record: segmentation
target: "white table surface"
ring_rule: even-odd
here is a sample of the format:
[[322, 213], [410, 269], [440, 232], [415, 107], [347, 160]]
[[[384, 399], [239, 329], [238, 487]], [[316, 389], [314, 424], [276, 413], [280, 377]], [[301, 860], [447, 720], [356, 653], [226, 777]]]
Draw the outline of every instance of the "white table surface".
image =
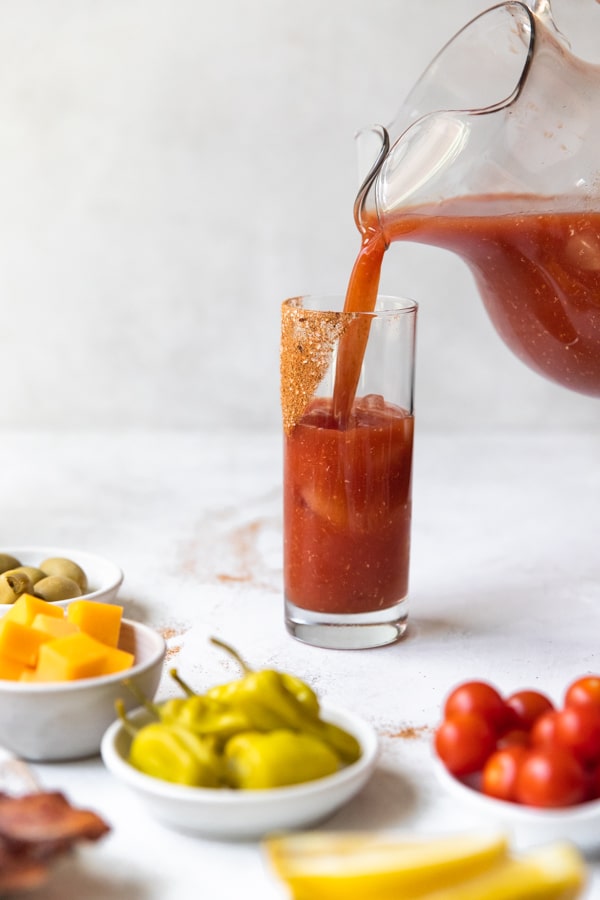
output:
[[[431, 736], [446, 692], [460, 679], [487, 678], [507, 692], [526, 686], [542, 689], [559, 701], [568, 682], [586, 671], [600, 671], [600, 433], [523, 432], [449, 435], [416, 433], [410, 631], [402, 643], [378, 650], [351, 652], [329, 651], [304, 646], [287, 635], [282, 624], [281, 559], [281, 442], [278, 434], [2, 434], [0, 454], [0, 545], [51, 544], [95, 551], [116, 560], [126, 573], [121, 598], [127, 617], [143, 619], [169, 636], [170, 658], [198, 690], [231, 676], [224, 658], [206, 640], [213, 633], [237, 646], [254, 665], [280, 667], [304, 677], [331, 703], [350, 706], [375, 724], [381, 739], [380, 766], [365, 791], [321, 828], [351, 829], [366, 828], [430, 834], [475, 828], [480, 822], [439, 791], [432, 773]], [[149, 819], [135, 800], [109, 775], [98, 758], [72, 763], [33, 766], [46, 788], [64, 790], [73, 804], [94, 808], [112, 825], [111, 835], [59, 865], [49, 886], [27, 895], [32, 900], [64, 900], [65, 896], [94, 900], [231, 900], [237, 896], [276, 900], [286, 894], [270, 875], [257, 843], [226, 844], [176, 833]], [[600, 897], [600, 863], [591, 862], [592, 881], [586, 897]], [[165, 677], [158, 696], [170, 690]]]

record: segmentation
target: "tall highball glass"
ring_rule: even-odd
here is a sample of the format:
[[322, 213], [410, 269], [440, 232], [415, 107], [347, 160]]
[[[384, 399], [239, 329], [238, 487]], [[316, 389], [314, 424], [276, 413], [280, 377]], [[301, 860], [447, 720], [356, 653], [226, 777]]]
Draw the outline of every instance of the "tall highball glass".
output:
[[[417, 303], [407, 299], [379, 296], [374, 313], [343, 313], [343, 297], [295, 297], [282, 303], [281, 390], [284, 433], [284, 564], [285, 624], [295, 638], [316, 646], [339, 649], [362, 649], [392, 643], [404, 635], [407, 625], [411, 518], [411, 496], [414, 414], [414, 367]], [[357, 377], [340, 379], [338, 370], [346, 372], [354, 367]]]

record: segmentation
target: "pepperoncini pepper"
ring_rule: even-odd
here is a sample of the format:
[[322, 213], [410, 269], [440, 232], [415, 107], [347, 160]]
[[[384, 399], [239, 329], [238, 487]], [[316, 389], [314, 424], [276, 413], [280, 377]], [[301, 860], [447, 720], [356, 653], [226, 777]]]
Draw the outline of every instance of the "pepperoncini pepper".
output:
[[296, 676], [270, 669], [252, 671], [235, 650], [213, 637], [212, 642], [229, 652], [244, 670], [241, 678], [212, 688], [202, 695], [194, 692], [174, 669], [169, 673], [183, 690], [185, 697], [172, 698], [160, 703], [151, 702], [130, 680], [126, 682], [139, 701], [154, 717], [155, 721], [137, 729], [126, 717], [122, 703], [117, 706], [121, 718], [132, 737], [129, 762], [144, 773], [164, 780], [189, 786], [261, 789], [309, 781], [328, 775], [359, 758], [361, 752], [359, 742], [349, 732], [321, 718], [319, 702], [315, 692]]
[[328, 742], [345, 763], [353, 762], [360, 757], [360, 745], [353, 735], [333, 724], [321, 719], [313, 704], [304, 702], [289, 687], [290, 683], [297, 688], [298, 683], [311, 691], [300, 679], [285, 677], [277, 671], [268, 669], [253, 672], [233, 649], [226, 644], [213, 638], [213, 642], [227, 651], [243, 666], [245, 673], [240, 679], [211, 689], [206, 695], [240, 709], [247, 716], [253, 730], [268, 732], [283, 728], [310, 735]]
[[195, 695], [184, 699], [177, 709], [176, 720], [180, 725], [189, 729], [196, 734], [213, 738], [219, 742], [224, 742], [234, 735], [251, 727], [251, 723], [241, 710], [236, 709], [207, 696]]
[[189, 786], [215, 788], [225, 784], [223, 763], [210, 740], [204, 739], [176, 723], [152, 722], [137, 728], [126, 718], [123, 703], [117, 703], [117, 709], [120, 717], [132, 737], [131, 745], [128, 758], [131, 765], [143, 773], [165, 781]]
[[271, 670], [262, 670], [258, 672], [250, 672], [238, 680], [210, 689], [207, 695], [242, 711], [247, 718], [253, 730], [267, 732], [284, 727], [300, 730], [304, 713], [298, 702], [282, 683], [278, 672]]
[[225, 746], [225, 758], [230, 781], [235, 788], [256, 790], [273, 788], [310, 781], [335, 773], [340, 767], [340, 759], [331, 747], [317, 737], [283, 729], [266, 732], [245, 732], [232, 737]]
[[[288, 691], [292, 693], [308, 714], [318, 716], [320, 712], [320, 705], [317, 695], [309, 685], [298, 677], [289, 673], [277, 672], [278, 676]], [[221, 648], [236, 660], [246, 675], [253, 673], [253, 671], [237, 651], [226, 643], [214, 637], [210, 639], [213, 644]], [[208, 694], [218, 697], [220, 690], [224, 690], [233, 684], [237, 685], [239, 680], [225, 685], [220, 685], [210, 690]]]
[[279, 673], [282, 682], [287, 689], [295, 696], [306, 712], [318, 716], [320, 713], [320, 706], [318, 698], [316, 694], [309, 685], [296, 676], [289, 673]]
[[250, 728], [251, 724], [241, 711], [212, 698], [194, 693], [178, 675], [176, 670], [171, 670], [170, 674], [184, 690], [186, 698], [171, 698], [159, 704], [149, 701], [130, 680], [125, 681], [129, 688], [143, 706], [162, 722], [182, 726], [200, 736], [213, 738], [217, 744], [223, 745], [228, 738], [237, 733]]

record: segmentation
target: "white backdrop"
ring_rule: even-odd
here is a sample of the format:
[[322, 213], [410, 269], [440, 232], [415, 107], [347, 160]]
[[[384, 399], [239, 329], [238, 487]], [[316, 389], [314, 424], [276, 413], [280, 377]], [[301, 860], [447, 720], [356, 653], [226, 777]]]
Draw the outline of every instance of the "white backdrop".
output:
[[[254, 0], [0, 0], [0, 427], [159, 428], [279, 427], [278, 350], [280, 300], [296, 293], [343, 292], [358, 245], [351, 211], [357, 183], [353, 134], [359, 127], [392, 119], [402, 99], [438, 48], [475, 14], [491, 4], [481, 0]], [[600, 427], [600, 401], [572, 394], [541, 379], [513, 358], [491, 328], [464, 264], [445, 252], [408, 244], [388, 251], [381, 289], [420, 301], [417, 376], [417, 413], [421, 428], [456, 428], [534, 425]], [[569, 0], [570, 9], [595, 6], [594, 0]]]

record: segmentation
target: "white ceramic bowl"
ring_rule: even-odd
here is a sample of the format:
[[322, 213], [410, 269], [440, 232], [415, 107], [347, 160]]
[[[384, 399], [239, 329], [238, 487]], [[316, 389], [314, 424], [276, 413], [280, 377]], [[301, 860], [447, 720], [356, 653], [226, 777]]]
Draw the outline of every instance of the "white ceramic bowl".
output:
[[[110, 603], [115, 602], [119, 589], [123, 581], [123, 573], [117, 565], [109, 560], [95, 554], [84, 551], [52, 546], [0, 546], [0, 552], [8, 554], [18, 559], [22, 565], [38, 567], [43, 560], [53, 557], [60, 557], [69, 559], [77, 563], [86, 573], [88, 581], [88, 590], [84, 597], [85, 599]], [[57, 606], [67, 607], [73, 600], [55, 601]], [[5, 613], [9, 606], [0, 605], [0, 616]]]
[[570, 840], [584, 852], [597, 851], [600, 846], [600, 800], [591, 801], [565, 808], [547, 810], [529, 807], [492, 798], [479, 791], [476, 786], [476, 779], [459, 779], [450, 774], [437, 757], [434, 762], [436, 774], [439, 782], [449, 794], [479, 817], [483, 823], [499, 827], [510, 833], [519, 844], [525, 847], [562, 839]]
[[149, 627], [123, 618], [119, 647], [134, 654], [135, 660], [133, 667], [123, 672], [111, 675], [68, 682], [39, 684], [0, 680], [0, 745], [25, 760], [43, 762], [78, 759], [98, 754], [103, 733], [116, 718], [115, 701], [121, 697], [127, 710], [139, 706], [139, 702], [123, 684], [124, 678], [130, 678], [148, 698], [154, 698], [160, 679], [166, 647], [163, 637]]
[[[372, 726], [357, 716], [337, 708], [323, 706], [323, 717], [352, 733], [361, 744], [362, 754], [358, 761], [334, 774], [308, 783], [267, 790], [204, 789], [177, 785], [148, 776], [138, 771], [126, 761], [132, 739], [119, 722], [112, 723], [102, 741], [101, 752], [106, 767], [135, 794], [150, 813], [164, 824], [182, 831], [193, 832], [209, 838], [240, 840], [258, 839], [271, 832], [307, 827], [325, 819], [359, 792], [366, 783], [375, 768], [378, 750], [377, 736]], [[148, 713], [138, 709], [131, 718], [141, 723], [149, 720]]]

